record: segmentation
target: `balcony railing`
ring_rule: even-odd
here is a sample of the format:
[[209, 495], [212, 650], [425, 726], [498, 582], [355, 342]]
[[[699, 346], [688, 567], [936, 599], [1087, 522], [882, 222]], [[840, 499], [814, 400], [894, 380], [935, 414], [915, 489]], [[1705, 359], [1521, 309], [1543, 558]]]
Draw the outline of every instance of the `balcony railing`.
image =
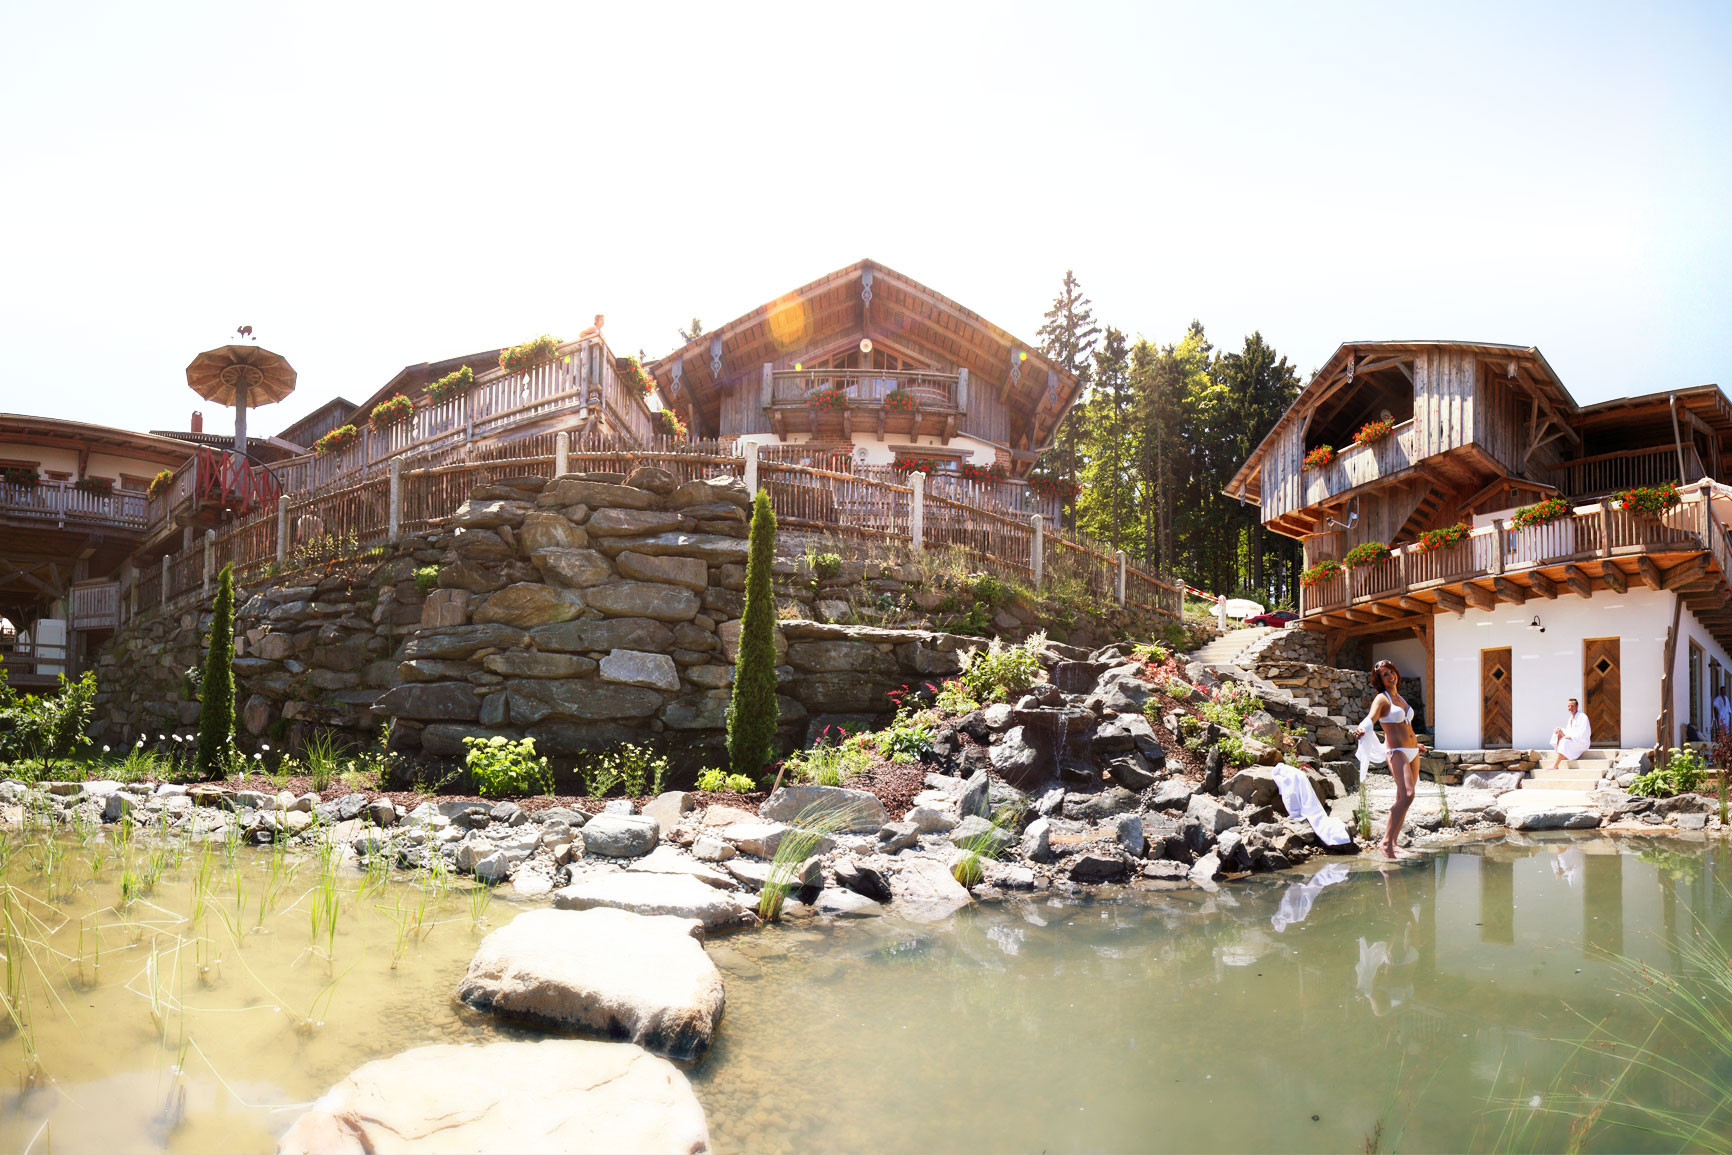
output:
[[834, 389], [844, 392], [850, 409], [881, 407], [889, 394], [899, 390], [911, 394], [920, 409], [959, 412], [959, 375], [927, 372], [844, 369], [776, 371], [772, 375], [771, 408], [805, 407], [809, 393]]
[[209, 449], [199, 449], [175, 470], [166, 489], [149, 499], [144, 523], [154, 532], [178, 516], [207, 508], [225, 508], [243, 516], [273, 505], [282, 490], [279, 481], [269, 467], [249, 462], [236, 454]]
[[1577, 499], [1595, 498], [1635, 487], [1659, 485], [1668, 482], [1690, 483], [1706, 477], [1707, 473], [1694, 446], [1685, 446], [1682, 451], [1684, 476], [1680, 478], [1680, 460], [1678, 447], [1667, 446], [1602, 454], [1559, 463], [1548, 467], [1551, 482], [1564, 494]]
[[143, 530], [145, 523], [147, 498], [142, 494], [118, 491], [103, 495], [81, 490], [71, 481], [40, 480], [34, 485], [22, 485], [0, 482], [0, 517], [46, 523], [61, 526], [69, 524]]
[[1321, 469], [1301, 472], [1301, 508], [1320, 504], [1341, 493], [1395, 474], [1416, 464], [1422, 455], [1418, 445], [1418, 438], [1413, 419], [1395, 425], [1390, 435], [1366, 445], [1353, 445], [1341, 450], [1333, 462]]
[[1521, 529], [1507, 527], [1500, 522], [1470, 532], [1453, 546], [1432, 552], [1421, 551], [1416, 543], [1398, 547], [1387, 559], [1374, 565], [1348, 570], [1301, 592], [1301, 616], [1341, 611], [1359, 604], [1476, 579], [1492, 578], [1552, 566], [1654, 552], [1712, 551], [1725, 572], [1732, 572], [1732, 550], [1725, 529], [1704, 498], [1696, 494], [1659, 518], [1612, 508], [1610, 502], [1576, 507], [1569, 516], [1545, 525]]

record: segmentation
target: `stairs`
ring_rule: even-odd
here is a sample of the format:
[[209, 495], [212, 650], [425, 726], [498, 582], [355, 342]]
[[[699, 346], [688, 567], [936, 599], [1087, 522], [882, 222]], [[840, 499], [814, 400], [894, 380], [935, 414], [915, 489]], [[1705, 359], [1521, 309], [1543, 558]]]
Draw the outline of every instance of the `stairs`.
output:
[[1610, 772], [1625, 752], [1611, 749], [1589, 749], [1582, 758], [1569, 762], [1556, 771], [1542, 767], [1532, 770], [1520, 785], [1523, 790], [1571, 790], [1590, 791], [1598, 789], [1602, 778]]
[[1192, 654], [1191, 658], [1213, 668], [1234, 665], [1236, 659], [1248, 649], [1253, 642], [1275, 631], [1273, 627], [1247, 627], [1230, 631]]

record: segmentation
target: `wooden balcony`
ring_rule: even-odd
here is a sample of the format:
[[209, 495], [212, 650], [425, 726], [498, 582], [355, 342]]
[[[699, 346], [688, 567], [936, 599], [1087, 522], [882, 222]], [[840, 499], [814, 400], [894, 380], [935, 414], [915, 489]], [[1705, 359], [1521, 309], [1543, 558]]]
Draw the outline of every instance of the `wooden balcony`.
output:
[[1543, 526], [1517, 530], [1499, 523], [1471, 532], [1453, 547], [1425, 553], [1416, 544], [1400, 547], [1381, 563], [1347, 571], [1301, 592], [1301, 623], [1309, 628], [1367, 634], [1412, 624], [1439, 612], [1463, 613], [1469, 608], [1491, 610], [1501, 602], [1514, 604], [1569, 595], [1588, 597], [1601, 589], [1621, 593], [1632, 585], [1683, 592], [1696, 614], [1718, 635], [1732, 636], [1732, 609], [1728, 605], [1725, 575], [1732, 573], [1732, 544], [1721, 516], [1704, 496], [1695, 493], [1666, 515], [1656, 518], [1613, 509], [1610, 503], [1577, 506], [1569, 516]]
[[1682, 478], [1680, 478], [1680, 451], [1675, 445], [1658, 447], [1603, 454], [1559, 463], [1548, 467], [1549, 481], [1565, 495], [1578, 500], [1595, 499], [1635, 487], [1660, 485], [1669, 482], [1691, 483], [1706, 477], [1707, 473], [1694, 445], [1682, 446]]
[[78, 489], [75, 482], [40, 480], [35, 485], [19, 485], [0, 482], [0, 520], [48, 526], [52, 528], [81, 527], [142, 531], [146, 522], [146, 499], [144, 495], [116, 490], [104, 496]]
[[1395, 426], [1390, 435], [1366, 445], [1352, 445], [1341, 450], [1331, 463], [1321, 469], [1304, 471], [1301, 475], [1301, 497], [1298, 508], [1321, 506], [1342, 493], [1395, 475], [1415, 466], [1422, 457], [1414, 421], [1410, 419]]
[[[887, 434], [939, 436], [946, 442], [958, 432], [958, 423], [966, 406], [966, 386], [961, 375], [914, 371], [825, 369], [772, 372], [766, 387], [764, 404], [776, 434], [784, 438], [791, 432], [809, 432], [816, 438], [851, 440], [856, 431]], [[813, 395], [834, 390], [844, 397], [841, 407], [820, 407], [810, 403]], [[907, 407], [888, 403], [892, 394], [910, 399]]]
[[236, 454], [201, 448], [172, 473], [167, 489], [148, 499], [145, 519], [141, 520], [153, 536], [184, 522], [189, 524], [204, 514], [216, 515], [225, 510], [242, 517], [273, 506], [283, 488], [274, 473], [264, 465], [250, 462]]

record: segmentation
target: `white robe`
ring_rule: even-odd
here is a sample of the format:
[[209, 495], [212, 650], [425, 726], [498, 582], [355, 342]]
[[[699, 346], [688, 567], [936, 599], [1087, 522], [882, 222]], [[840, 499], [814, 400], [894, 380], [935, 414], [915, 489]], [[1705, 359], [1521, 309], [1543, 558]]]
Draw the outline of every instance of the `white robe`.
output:
[[1584, 710], [1578, 710], [1562, 729], [1563, 733], [1553, 747], [1567, 760], [1577, 760], [1590, 747], [1592, 738], [1589, 720]]

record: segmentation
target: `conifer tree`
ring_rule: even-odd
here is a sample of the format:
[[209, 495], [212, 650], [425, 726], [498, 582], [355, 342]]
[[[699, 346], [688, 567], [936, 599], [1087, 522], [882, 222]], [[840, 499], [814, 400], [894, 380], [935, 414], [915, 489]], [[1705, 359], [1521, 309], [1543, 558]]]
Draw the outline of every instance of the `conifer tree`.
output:
[[[1091, 301], [1083, 294], [1073, 270], [1067, 269], [1059, 292], [1036, 334], [1041, 343], [1041, 351], [1062, 368], [1076, 377], [1080, 388], [1086, 397], [1090, 379], [1091, 355], [1102, 331], [1095, 321]], [[1056, 475], [1075, 485], [1082, 466], [1082, 444], [1084, 437], [1084, 423], [1080, 401], [1056, 430], [1054, 447], [1045, 462]], [[1077, 520], [1077, 507], [1074, 500], [1071, 504], [1070, 525], [1074, 530]]]
[[207, 778], [220, 778], [226, 772], [235, 737], [235, 687], [233, 673], [234, 643], [234, 608], [233, 573], [231, 564], [223, 567], [215, 597], [201, 687], [201, 701], [196, 751], [197, 769]]
[[732, 694], [727, 716], [728, 751], [732, 772], [755, 778], [774, 755], [774, 739], [779, 713], [776, 694], [775, 614], [771, 569], [774, 556], [776, 521], [767, 491], [761, 488], [754, 503], [750, 531], [744, 602]]

